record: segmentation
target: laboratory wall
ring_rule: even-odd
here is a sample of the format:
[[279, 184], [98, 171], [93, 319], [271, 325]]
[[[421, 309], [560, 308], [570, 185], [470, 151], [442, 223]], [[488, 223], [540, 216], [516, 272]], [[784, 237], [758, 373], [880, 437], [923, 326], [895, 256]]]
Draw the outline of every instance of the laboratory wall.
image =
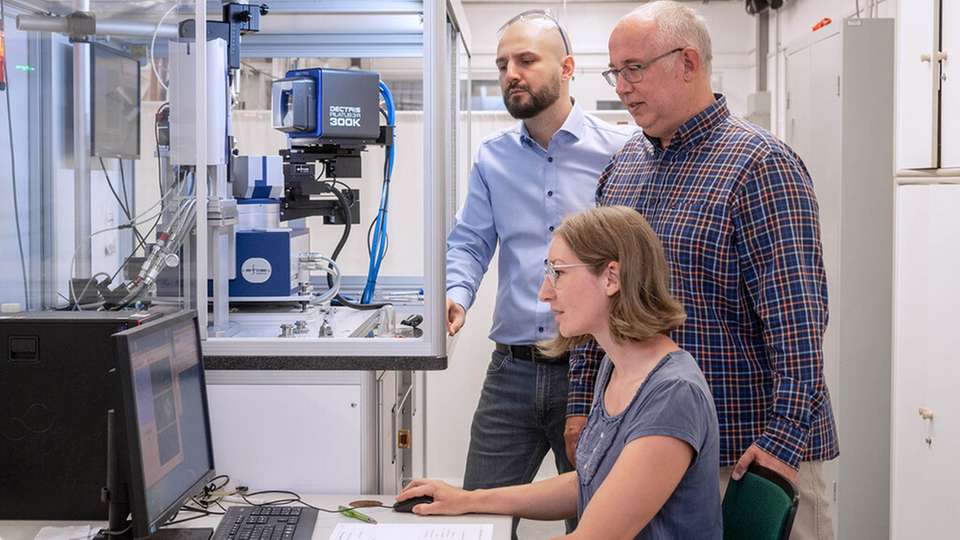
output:
[[[636, 7], [640, 2], [485, 2], [464, 3], [473, 39], [472, 74], [474, 81], [496, 81], [497, 75], [495, 60], [498, 36], [497, 32], [501, 25], [517, 14], [529, 9], [550, 9], [567, 29], [576, 62], [576, 74], [570, 90], [586, 110], [598, 110], [598, 101], [616, 105], [618, 101], [615, 91], [601, 78], [600, 73], [608, 67], [609, 60], [607, 44], [610, 32], [618, 19]], [[753, 92], [755, 75], [755, 20], [745, 13], [741, 2], [709, 2], [694, 4], [707, 21], [712, 33], [714, 58], [713, 65], [713, 79], [715, 90], [727, 96], [731, 110], [738, 115], [746, 113], [748, 93]]]

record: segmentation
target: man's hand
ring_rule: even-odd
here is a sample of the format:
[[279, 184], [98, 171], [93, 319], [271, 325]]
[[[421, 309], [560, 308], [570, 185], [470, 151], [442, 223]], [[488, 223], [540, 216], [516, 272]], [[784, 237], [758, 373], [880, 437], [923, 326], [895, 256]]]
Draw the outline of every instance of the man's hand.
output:
[[797, 479], [798, 472], [789, 465], [783, 462], [762, 450], [753, 443], [741, 457], [735, 465], [731, 475], [734, 480], [740, 480], [752, 462], [756, 461], [760, 465], [776, 472], [782, 476], [795, 483]]
[[465, 321], [465, 309], [460, 305], [448, 297], [447, 296], [446, 303], [447, 327], [449, 336], [455, 335], [462, 327]]
[[576, 466], [575, 456], [577, 444], [581, 433], [587, 421], [587, 416], [568, 416], [565, 423], [564, 436], [566, 455], [571, 465]]

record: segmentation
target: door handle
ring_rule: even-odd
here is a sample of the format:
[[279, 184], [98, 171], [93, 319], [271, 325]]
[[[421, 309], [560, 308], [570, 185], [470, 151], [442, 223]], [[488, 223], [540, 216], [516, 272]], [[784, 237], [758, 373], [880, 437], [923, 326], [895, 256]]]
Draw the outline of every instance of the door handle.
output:
[[920, 407], [918, 411], [920, 416], [924, 420], [933, 420], [934, 414], [932, 410], [928, 408], [924, 407]]

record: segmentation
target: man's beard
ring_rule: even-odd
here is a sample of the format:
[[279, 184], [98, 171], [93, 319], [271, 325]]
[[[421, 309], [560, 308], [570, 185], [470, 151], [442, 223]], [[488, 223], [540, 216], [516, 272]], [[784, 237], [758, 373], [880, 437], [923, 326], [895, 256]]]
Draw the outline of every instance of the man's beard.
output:
[[[504, 104], [511, 116], [517, 119], [526, 119], [534, 117], [547, 108], [555, 103], [559, 99], [560, 89], [560, 81], [558, 76], [550, 84], [546, 85], [539, 91], [532, 91], [527, 87], [513, 86], [507, 89], [503, 97]], [[530, 99], [521, 101], [516, 99], [511, 100], [510, 92], [518, 88], [526, 92]], [[516, 97], [522, 98], [522, 95]]]

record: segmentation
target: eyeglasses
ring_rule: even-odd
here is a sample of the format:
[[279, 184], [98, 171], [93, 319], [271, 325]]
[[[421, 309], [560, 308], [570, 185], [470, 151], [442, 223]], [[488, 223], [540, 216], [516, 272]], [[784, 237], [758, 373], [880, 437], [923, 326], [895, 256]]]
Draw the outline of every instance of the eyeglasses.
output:
[[549, 9], [532, 9], [520, 13], [510, 19], [499, 28], [497, 32], [498, 37], [507, 27], [519, 21], [538, 20], [546, 20], [552, 22], [558, 30], [564, 46], [565, 56], [571, 55], [572, 51], [568, 37], [564, 29], [558, 20]]
[[557, 286], [557, 281], [559, 277], [558, 269], [564, 269], [578, 267], [583, 267], [594, 266], [588, 263], [566, 264], [554, 264], [547, 260], [544, 264], [544, 271], [545, 277], [549, 279], [551, 284], [555, 289]]
[[616, 86], [620, 75], [629, 83], [637, 83], [642, 81], [644, 70], [657, 61], [670, 55], [684, 50], [684, 47], [678, 47], [660, 55], [644, 63], [629, 64], [620, 69], [610, 69], [602, 72], [603, 78], [612, 86]]

